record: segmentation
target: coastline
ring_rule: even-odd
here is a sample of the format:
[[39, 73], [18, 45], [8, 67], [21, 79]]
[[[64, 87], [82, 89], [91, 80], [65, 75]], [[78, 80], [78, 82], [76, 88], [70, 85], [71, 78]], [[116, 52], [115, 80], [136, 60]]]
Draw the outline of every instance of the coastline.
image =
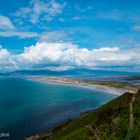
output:
[[125, 93], [125, 92], [129, 92], [133, 93], [134, 91], [122, 89], [123, 88], [112, 87], [103, 85], [95, 84], [90, 84], [85, 81], [79, 81], [75, 79], [58, 78], [50, 77], [52, 78], [42, 77], [30, 77], [29, 79], [42, 82], [54, 84], [59, 84], [66, 85], [75, 86], [83, 88], [87, 88], [93, 90], [95, 90], [108, 93], [108, 94], [112, 94], [118, 96], [119, 96]]
[[[106, 92], [106, 93], [116, 95], [117, 98], [127, 92], [135, 93], [133, 92], [135, 91], [131, 91], [120, 88], [107, 86], [92, 84], [87, 83], [84, 81], [77, 81], [77, 79], [55, 78], [54, 77], [52, 78], [48, 77], [50, 78], [42, 77], [32, 77], [28, 78], [30, 80], [34, 80], [46, 83], [57, 84], [68, 85], [72, 86], [76, 86], [84, 88], [86, 88], [94, 90]], [[58, 125], [55, 127], [53, 129], [50, 133], [46, 133], [40, 134], [39, 133], [33, 136], [27, 137], [26, 136], [25, 140], [42, 140], [47, 138], [47, 139], [51, 137], [54, 134], [64, 129], [65, 129], [65, 127], [69, 124], [67, 120], [66, 122], [62, 123], [63, 124]], [[86, 112], [81, 112], [78, 118], [80, 117], [80, 118], [85, 116], [90, 112], [92, 111], [88, 111]], [[70, 121], [73, 121], [77, 119], [77, 118], [74, 119]], [[103, 106], [99, 107], [100, 108]]]

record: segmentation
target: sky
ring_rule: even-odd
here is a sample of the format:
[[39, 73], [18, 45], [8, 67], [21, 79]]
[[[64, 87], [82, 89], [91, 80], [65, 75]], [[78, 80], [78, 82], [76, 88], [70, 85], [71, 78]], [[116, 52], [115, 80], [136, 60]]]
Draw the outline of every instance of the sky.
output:
[[0, 0], [0, 71], [10, 71], [26, 69], [32, 70], [43, 69], [55, 70], [60, 71], [75, 68], [105, 69], [109, 70], [134, 71], [139, 71], [140, 67], [140, 7], [139, 9], [140, 1], [138, 0], [67, 0], [4, 0]]

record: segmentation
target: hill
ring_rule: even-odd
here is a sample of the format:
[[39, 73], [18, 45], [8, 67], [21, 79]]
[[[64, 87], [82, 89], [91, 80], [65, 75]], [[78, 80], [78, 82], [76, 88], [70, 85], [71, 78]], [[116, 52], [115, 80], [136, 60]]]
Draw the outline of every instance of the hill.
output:
[[126, 93], [97, 109], [88, 113], [86, 113], [82, 115], [78, 118], [73, 121], [70, 121], [65, 124], [62, 125], [57, 127], [53, 130], [53, 134], [52, 134], [48, 136], [44, 135], [36, 137], [36, 140], [43, 140], [47, 139], [52, 140], [125, 140], [123, 139], [130, 140], [139, 140], [140, 138], [139, 131], [140, 133], [140, 90], [136, 93]]

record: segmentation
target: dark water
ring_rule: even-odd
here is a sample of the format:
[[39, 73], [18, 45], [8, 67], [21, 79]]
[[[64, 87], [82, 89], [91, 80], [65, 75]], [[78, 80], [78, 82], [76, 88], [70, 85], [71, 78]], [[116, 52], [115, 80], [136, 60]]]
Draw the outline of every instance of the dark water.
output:
[[[34, 81], [18, 78], [0, 78], [0, 133], [9, 133], [9, 140], [20, 140], [28, 136], [33, 135], [37, 133], [44, 132], [48, 132], [55, 126], [65, 121], [69, 118], [74, 118], [78, 116], [82, 112], [96, 108], [116, 97], [117, 96], [90, 89], [78, 87], [67, 85], [63, 85], [46, 83]], [[2, 138], [5, 139], [7, 138]]]

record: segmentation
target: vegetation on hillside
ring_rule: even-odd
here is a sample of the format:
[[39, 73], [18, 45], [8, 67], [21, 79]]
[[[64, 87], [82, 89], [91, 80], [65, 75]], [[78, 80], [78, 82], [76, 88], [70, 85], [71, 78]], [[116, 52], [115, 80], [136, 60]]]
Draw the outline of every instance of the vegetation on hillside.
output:
[[122, 95], [106, 104], [99, 108], [93, 111], [84, 113], [79, 117], [73, 121], [69, 119], [66, 123], [63, 124], [54, 128], [54, 129], [51, 134], [38, 135], [31, 137], [26, 140], [140, 140], [140, 133], [139, 135], [140, 129], [140, 90], [139, 90], [135, 93], [130, 93], [128, 92]]
[[[126, 93], [121, 96], [106, 104], [98, 109], [95, 110], [91, 112], [85, 114], [81, 116], [75, 120], [71, 122], [66, 126], [52, 134], [48, 139], [51, 140], [122, 140], [126, 139], [126, 135], [129, 127], [130, 117], [130, 103], [134, 95], [130, 93]], [[134, 126], [129, 139], [135, 140], [139, 140], [140, 138], [140, 133], [139, 135], [140, 129], [140, 89], [135, 95], [135, 100], [133, 104]]]

